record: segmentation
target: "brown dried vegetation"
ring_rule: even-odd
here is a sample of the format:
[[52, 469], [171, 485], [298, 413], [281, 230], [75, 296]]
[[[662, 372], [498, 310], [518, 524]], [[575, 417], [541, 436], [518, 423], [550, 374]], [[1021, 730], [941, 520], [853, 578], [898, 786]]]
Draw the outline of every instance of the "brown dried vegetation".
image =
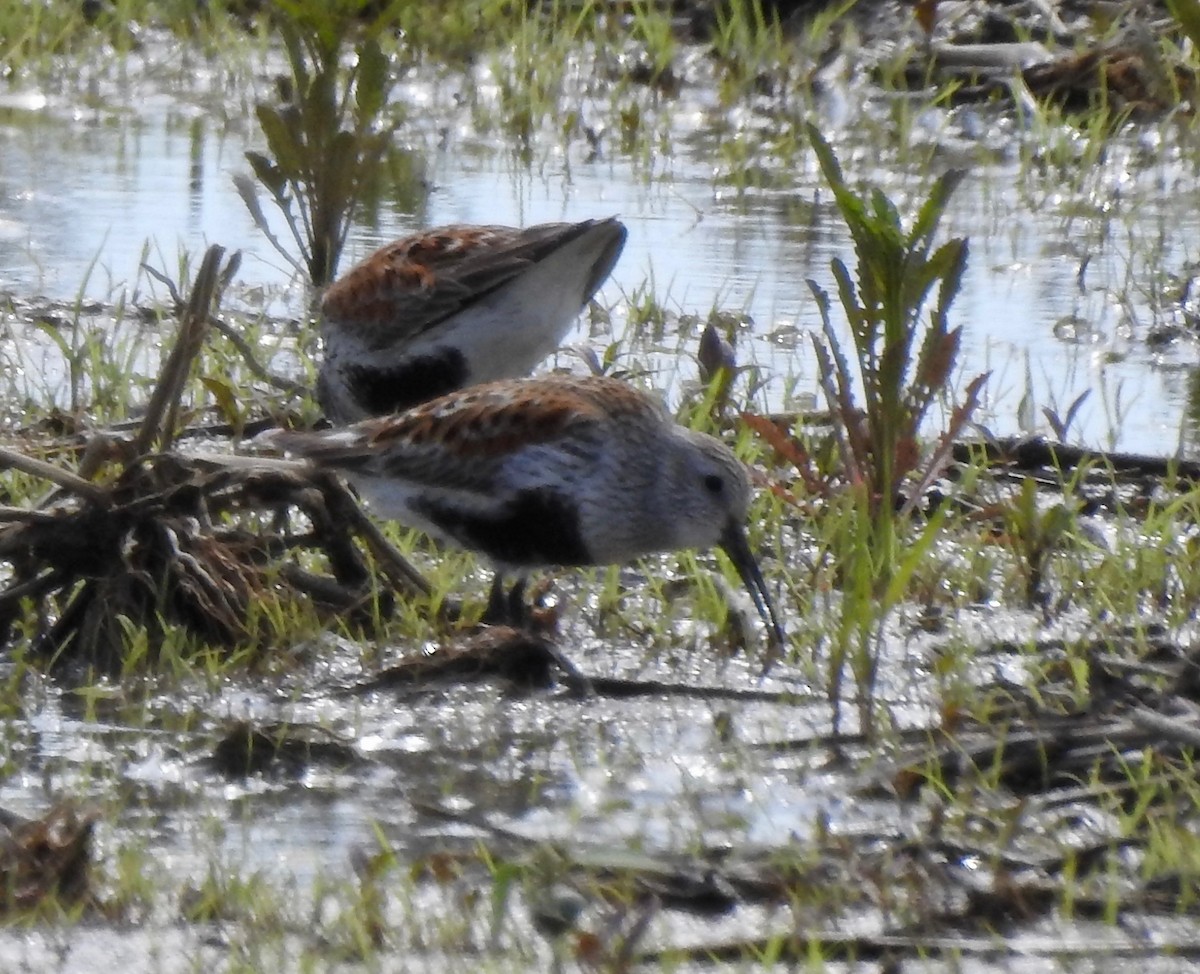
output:
[[[170, 627], [182, 627], [202, 645], [226, 649], [268, 646], [278, 641], [273, 613], [262, 609], [282, 595], [304, 596], [325, 609], [369, 617], [370, 571], [353, 538], [360, 534], [395, 586], [423, 592], [424, 584], [358, 509], [356, 502], [337, 481], [302, 464], [232, 456], [185, 454], [171, 450], [177, 431], [179, 397], [208, 328], [222, 277], [220, 247], [207, 254], [141, 427], [131, 440], [109, 439], [103, 454], [117, 459], [118, 471], [108, 484], [92, 480], [95, 450], [73, 443], [81, 458], [78, 474], [20, 451], [0, 450], [0, 467], [18, 469], [57, 485], [46, 501], [28, 508], [7, 508], [0, 536], [0, 557], [11, 565], [11, 578], [0, 594], [0, 640], [11, 641], [21, 620], [34, 618], [33, 653], [54, 665], [77, 664], [115, 673], [127, 662], [130, 627], [146, 631], [148, 651], [155, 655]], [[300, 548], [323, 555], [332, 577], [309, 573], [293, 563], [280, 567], [280, 556]], [[304, 513], [310, 526], [306, 535], [292, 535], [277, 514], [291, 505]]]
[[94, 810], [82, 808], [69, 801], [55, 806], [42, 819], [28, 820], [0, 808], [0, 918], [35, 909], [51, 901], [60, 906], [87, 905], [91, 896], [89, 878], [92, 828], [99, 815]]

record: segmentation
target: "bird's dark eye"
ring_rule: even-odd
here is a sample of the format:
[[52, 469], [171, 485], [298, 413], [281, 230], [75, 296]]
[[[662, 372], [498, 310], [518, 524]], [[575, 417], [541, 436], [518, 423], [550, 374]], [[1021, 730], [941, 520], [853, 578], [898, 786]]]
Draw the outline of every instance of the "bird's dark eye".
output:
[[707, 490], [714, 495], [719, 494], [723, 491], [724, 485], [722, 478], [716, 475], [709, 475], [704, 478], [704, 485]]

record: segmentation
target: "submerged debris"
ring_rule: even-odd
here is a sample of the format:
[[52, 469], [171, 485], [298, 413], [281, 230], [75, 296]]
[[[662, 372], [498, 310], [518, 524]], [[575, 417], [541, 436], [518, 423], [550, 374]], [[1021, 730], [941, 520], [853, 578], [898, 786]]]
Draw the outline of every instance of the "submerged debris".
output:
[[361, 758], [351, 743], [339, 738], [325, 728], [284, 723], [256, 726], [243, 721], [233, 725], [215, 746], [211, 758], [212, 767], [228, 778], [243, 778], [257, 773], [288, 777], [299, 777], [314, 765], [336, 768], [348, 768], [360, 762]]
[[9, 919], [14, 913], [29, 911], [52, 899], [60, 906], [71, 906], [87, 902], [91, 895], [89, 875], [92, 829], [99, 816], [95, 810], [81, 807], [69, 800], [56, 805], [42, 818], [29, 820], [0, 808], [0, 914]]
[[552, 634], [507, 626], [488, 626], [430, 654], [411, 657], [378, 673], [357, 689], [363, 691], [402, 687], [425, 687], [437, 681], [463, 682], [475, 679], [498, 676], [517, 686], [530, 689], [543, 689], [553, 685], [552, 672], [556, 666], [561, 669], [568, 684], [575, 689], [582, 689], [587, 680], [566, 659], [553, 643]]
[[913, 11], [925, 43], [914, 45], [904, 64], [904, 81], [915, 89], [938, 83], [950, 103], [960, 104], [1001, 99], [1015, 101], [1025, 110], [1036, 112], [1039, 105], [1055, 105], [1068, 114], [1081, 115], [1100, 110], [1109, 120], [1151, 120], [1177, 112], [1194, 113], [1198, 79], [1188, 46], [1196, 27], [1187, 15], [1155, 3], [1117, 5], [1036, 3], [1021, 5], [969, 4], [944, 5], [924, 0]]
[[[1166, 943], [1145, 944], [1140, 931], [1200, 914], [1193, 875], [1186, 860], [1143, 868], [1176, 838], [1189, 849], [1198, 812], [1193, 756], [1200, 743], [1197, 649], [1162, 638], [1151, 639], [1147, 657], [1134, 661], [1120, 637], [1081, 646], [1050, 642], [1036, 649], [1048, 665], [1068, 652], [1088, 661], [1094, 670], [1092, 693], [1080, 699], [1065, 659], [1056, 678], [1036, 688], [988, 685], [979, 692], [994, 701], [987, 722], [947, 712], [941, 728], [903, 731], [900, 752], [848, 786], [847, 802], [896, 801], [899, 812], [853, 830], [819, 827], [788, 848], [700, 843], [683, 854], [617, 848], [580, 830], [545, 840], [523, 822], [478, 805], [414, 802], [426, 817], [450, 821], [468, 834], [480, 868], [522, 876], [534, 927], [565, 938], [576, 957], [611, 954], [631, 916], [650, 919], [630, 945], [632, 964], [730, 961], [885, 960], [892, 968], [933, 957], [987, 955], [1015, 936], [1034, 957], [1092, 957], [1098, 946], [1078, 937], [1054, 938], [1092, 920], [1109, 924], [1104, 953], [1152, 954]], [[807, 737], [769, 745], [776, 754], [849, 746], [861, 758], [879, 750], [878, 741]], [[1182, 924], [1169, 937], [1169, 950], [1182, 957], [1200, 957], [1194, 924]], [[704, 918], [707, 926], [656, 920], [667, 912]], [[566, 917], [545, 916], [547, 902], [571, 907]], [[1022, 648], [999, 642], [982, 653], [1013, 654]], [[457, 876], [473, 870], [468, 854], [455, 860]]]

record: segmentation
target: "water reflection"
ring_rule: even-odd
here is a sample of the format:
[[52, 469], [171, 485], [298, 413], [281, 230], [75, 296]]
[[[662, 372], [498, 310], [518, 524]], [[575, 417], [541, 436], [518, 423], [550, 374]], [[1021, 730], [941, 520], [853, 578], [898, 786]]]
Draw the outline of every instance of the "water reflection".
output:
[[[1198, 190], [1154, 166], [1117, 168], [1080, 202], [1031, 192], [1017, 164], [996, 160], [976, 167], [958, 192], [945, 230], [971, 237], [971, 265], [954, 313], [966, 336], [963, 373], [991, 372], [984, 421], [995, 433], [1019, 433], [1018, 403], [1037, 404], [1022, 414], [1041, 422], [1041, 406], [1064, 414], [1074, 398], [1091, 388], [1071, 438], [1097, 446], [1172, 454], [1196, 411], [1176, 370], [1190, 369], [1195, 351], [1188, 339], [1156, 350], [1141, 339], [1163, 315], [1155, 276], [1175, 265], [1182, 274]], [[452, 222], [531, 223], [619, 213], [630, 229], [628, 246], [603, 296], [635, 295], [650, 280], [652, 295], [672, 310], [703, 315], [713, 306], [749, 314], [755, 335], [739, 352], [772, 376], [762, 406], [780, 407], [790, 375], [801, 393], [815, 389], [815, 369], [807, 334], [820, 328], [807, 279], [831, 289], [830, 258], [853, 255], [814, 170], [792, 173], [790, 186], [739, 193], [714, 181], [711, 161], [680, 154], [665, 177], [648, 181], [631, 161], [556, 159], [521, 167], [503, 148], [468, 143], [448, 133], [429, 156], [397, 149], [363, 206], [343, 259], [343, 268], [385, 241], [423, 226]], [[164, 109], [161, 101], [127, 113], [68, 118], [42, 105], [9, 99], [0, 113], [0, 284], [18, 294], [107, 299], [153, 287], [138, 267], [143, 258], [174, 272], [181, 254], [196, 255], [212, 241], [245, 250], [241, 282], [271, 296], [270, 311], [297, 315], [304, 301], [286, 263], [257, 231], [232, 185], [232, 174], [247, 171], [242, 137], [196, 110]], [[868, 171], [859, 160], [859, 172], [881, 181], [897, 201], [917, 199], [923, 182], [915, 176]], [[690, 362], [669, 361], [694, 342], [687, 336], [665, 342], [664, 381], [691, 374]]]

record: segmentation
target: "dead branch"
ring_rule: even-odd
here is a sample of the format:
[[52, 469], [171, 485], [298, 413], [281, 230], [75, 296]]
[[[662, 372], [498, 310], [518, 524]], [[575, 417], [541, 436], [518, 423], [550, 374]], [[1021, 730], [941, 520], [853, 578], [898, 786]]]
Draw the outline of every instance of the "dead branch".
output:
[[[180, 627], [200, 643], [214, 648], [265, 650], [285, 636], [278, 624], [295, 613], [265, 610], [270, 605], [306, 599], [340, 618], [371, 620], [374, 595], [365, 546], [400, 594], [426, 596], [430, 587], [377, 530], [342, 483], [302, 462], [211, 453], [186, 456], [169, 449], [178, 435], [180, 403], [213, 318], [211, 311], [236, 264], [236, 256], [221, 267], [222, 248], [213, 246], [206, 253], [144, 417], [132, 440], [102, 434], [73, 451], [79, 465], [74, 472], [13, 449], [0, 449], [0, 469], [16, 469], [56, 485], [47, 504], [0, 509], [0, 559], [11, 564], [11, 573], [0, 593], [0, 645], [12, 638], [19, 620], [27, 618], [33, 631], [32, 655], [47, 660], [52, 668], [69, 664], [119, 672], [133, 647], [144, 643], [146, 655], [154, 657], [169, 634]], [[292, 559], [307, 553], [328, 566], [329, 576], [316, 575]], [[114, 482], [99, 485], [90, 479], [115, 460], [122, 466]], [[299, 510], [310, 525], [307, 535], [293, 535], [287, 512]], [[392, 607], [390, 592], [378, 600], [385, 615]]]
[[0, 469], [15, 469], [39, 478], [47, 480], [67, 491], [78, 495], [96, 504], [105, 505], [108, 500], [106, 490], [71, 472], [44, 461], [17, 452], [0, 446]]
[[136, 454], [147, 453], [156, 442], [160, 449], [168, 449], [173, 439], [178, 419], [179, 403], [193, 362], [200, 351], [208, 329], [210, 309], [219, 295], [219, 283], [222, 278], [220, 263], [225, 248], [215, 245], [206, 252], [182, 316], [177, 337], [163, 365], [134, 444]]

